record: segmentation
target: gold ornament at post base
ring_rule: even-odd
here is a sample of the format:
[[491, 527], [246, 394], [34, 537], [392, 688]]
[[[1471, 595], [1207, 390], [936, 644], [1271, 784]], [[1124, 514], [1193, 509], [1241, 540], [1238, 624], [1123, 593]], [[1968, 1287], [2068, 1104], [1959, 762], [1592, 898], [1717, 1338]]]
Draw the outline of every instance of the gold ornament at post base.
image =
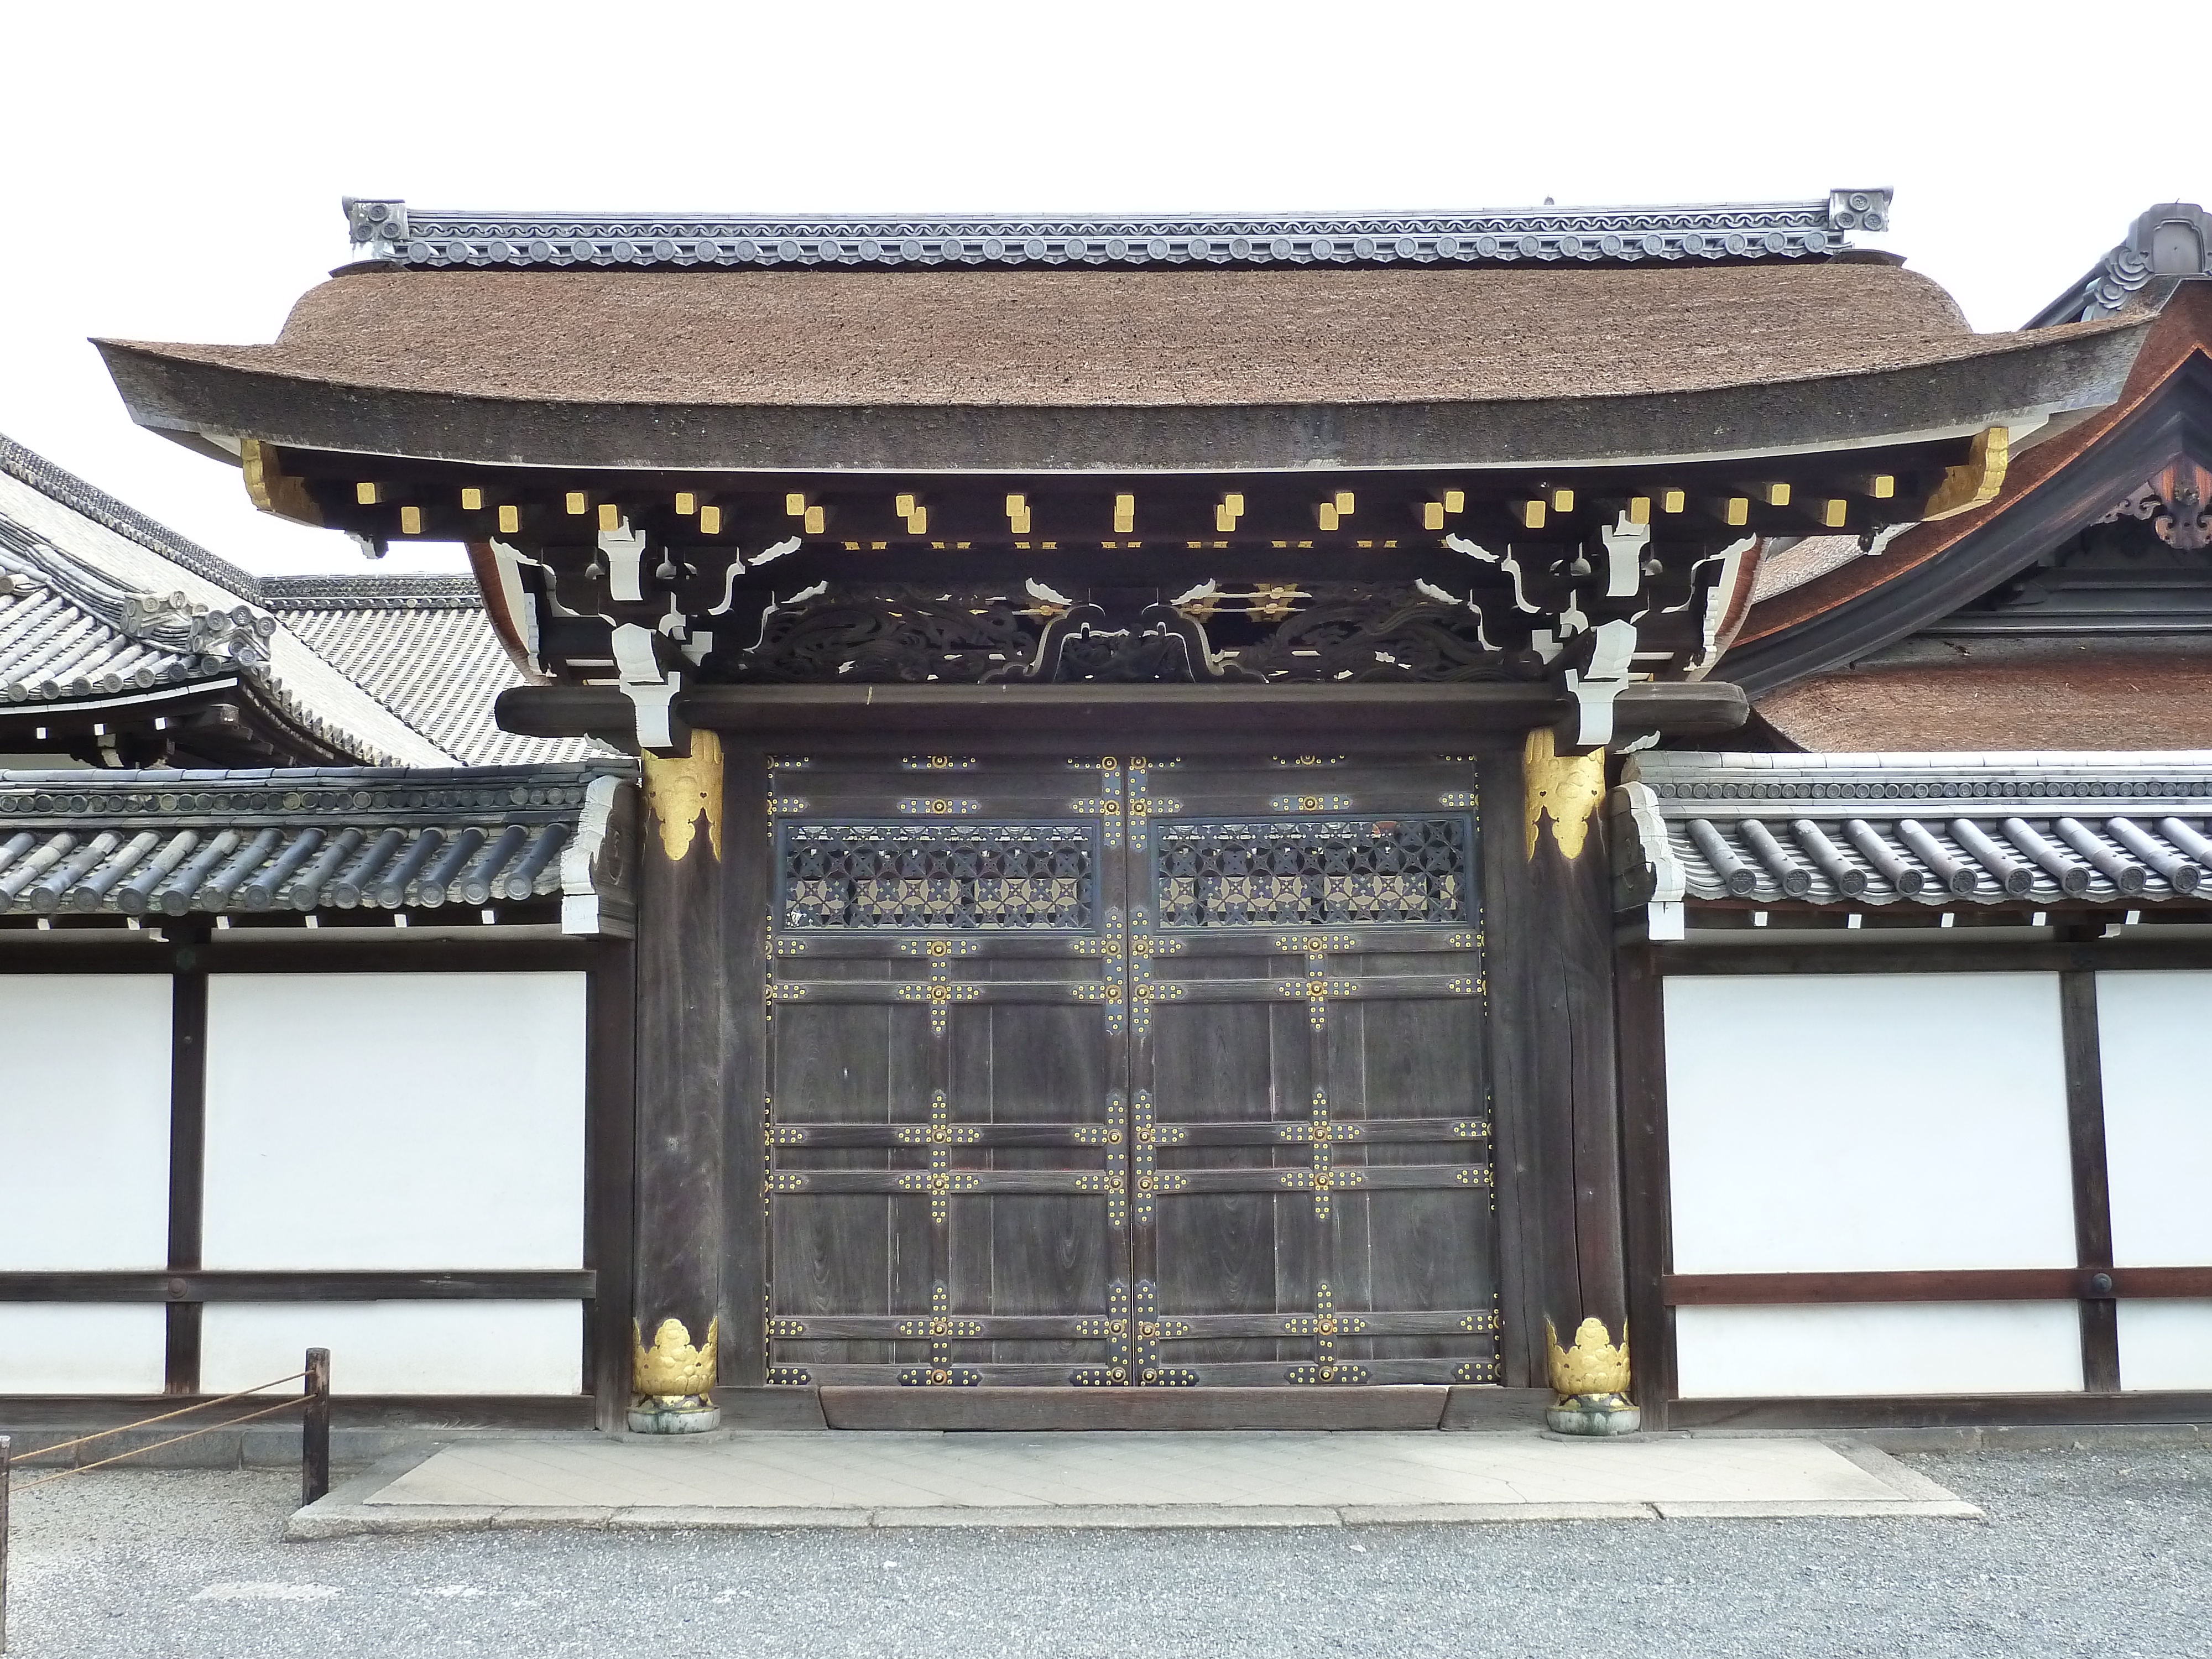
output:
[[711, 1321], [703, 1342], [694, 1347], [688, 1328], [679, 1320], [669, 1317], [659, 1323], [650, 1349], [643, 1343], [641, 1329], [634, 1322], [633, 1388], [635, 1397], [628, 1414], [628, 1427], [635, 1433], [675, 1434], [702, 1432], [720, 1427], [720, 1414], [711, 1396], [716, 1383], [719, 1320]]
[[1557, 1398], [1547, 1413], [1547, 1423], [1553, 1432], [1583, 1437], [1612, 1437], [1632, 1433], [1640, 1427], [1640, 1410], [1626, 1397], [1631, 1381], [1629, 1344], [1625, 1323], [1620, 1344], [1612, 1344], [1604, 1322], [1594, 1317], [1581, 1322], [1571, 1349], [1562, 1349], [1553, 1322], [1546, 1320], [1550, 1379]]

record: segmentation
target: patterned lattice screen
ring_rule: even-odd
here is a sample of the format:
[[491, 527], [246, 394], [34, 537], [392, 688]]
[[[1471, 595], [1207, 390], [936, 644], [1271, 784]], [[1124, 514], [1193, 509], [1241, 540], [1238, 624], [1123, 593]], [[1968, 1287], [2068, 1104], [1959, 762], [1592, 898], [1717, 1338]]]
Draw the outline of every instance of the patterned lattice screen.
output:
[[950, 824], [892, 822], [787, 823], [779, 828], [778, 927], [784, 930], [979, 931], [1090, 931], [1097, 925], [1097, 827], [1075, 821]]
[[1327, 925], [1462, 923], [1468, 919], [1470, 821], [1455, 815], [1389, 819], [1155, 820], [1152, 832], [1158, 927], [1175, 929]]

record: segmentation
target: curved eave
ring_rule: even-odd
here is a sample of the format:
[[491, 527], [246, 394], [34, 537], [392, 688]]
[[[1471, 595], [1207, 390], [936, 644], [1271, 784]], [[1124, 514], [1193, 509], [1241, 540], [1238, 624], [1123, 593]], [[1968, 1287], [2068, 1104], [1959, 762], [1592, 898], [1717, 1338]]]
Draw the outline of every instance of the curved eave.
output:
[[96, 342], [134, 421], [185, 441], [254, 438], [294, 448], [476, 464], [587, 469], [793, 472], [1152, 472], [1647, 465], [1844, 450], [1954, 436], [1996, 424], [2030, 428], [2057, 414], [2107, 404], [2120, 394], [2148, 320], [1875, 372], [1654, 394], [1478, 401], [1146, 406], [629, 404], [477, 397], [332, 381], [297, 373], [214, 363], [162, 346]]
[[2212, 442], [2212, 283], [2187, 283], [2154, 317], [2146, 313], [2138, 335], [2142, 349], [2123, 386], [2106, 407], [2015, 461], [1999, 498], [1984, 508], [1907, 531], [1878, 558], [1860, 559], [1754, 606], [1725, 660], [1727, 674], [1755, 696], [1854, 661], [1948, 615], [2022, 570], [2054, 542], [2093, 520], [2190, 445]]

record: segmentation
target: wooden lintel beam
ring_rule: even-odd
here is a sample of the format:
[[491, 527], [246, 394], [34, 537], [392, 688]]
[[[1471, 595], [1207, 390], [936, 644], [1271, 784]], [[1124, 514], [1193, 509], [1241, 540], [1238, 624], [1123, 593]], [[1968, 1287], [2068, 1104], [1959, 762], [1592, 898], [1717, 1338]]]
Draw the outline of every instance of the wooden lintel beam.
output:
[[[677, 704], [688, 725], [768, 744], [846, 737], [889, 742], [959, 729], [964, 742], [1014, 750], [1063, 746], [1075, 734], [1097, 733], [1101, 740], [1152, 744], [1170, 739], [1184, 750], [1243, 753], [1294, 732], [1326, 732], [1375, 749], [1419, 752], [1486, 731], [1522, 732], [1569, 713], [1570, 701], [1542, 682], [1431, 684], [1206, 685], [1058, 684], [1038, 685], [709, 685], [683, 695]], [[1615, 728], [1624, 733], [1706, 734], [1735, 730], [1748, 715], [1741, 691], [1724, 683], [1629, 685], [1615, 701]], [[527, 736], [572, 736], [629, 731], [634, 720], [629, 701], [611, 687], [519, 687], [502, 694], [496, 707], [501, 729]]]

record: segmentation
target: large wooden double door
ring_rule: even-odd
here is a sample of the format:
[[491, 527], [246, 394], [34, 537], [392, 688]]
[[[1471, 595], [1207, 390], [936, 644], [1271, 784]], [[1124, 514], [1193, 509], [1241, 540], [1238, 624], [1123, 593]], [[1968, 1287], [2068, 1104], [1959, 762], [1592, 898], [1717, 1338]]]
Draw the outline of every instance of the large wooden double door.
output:
[[1309, 760], [1239, 767], [1111, 757], [1064, 762], [917, 757], [902, 761], [792, 761], [771, 773], [768, 1344], [770, 1382], [1152, 1386], [1488, 1382], [1496, 1380], [1496, 1271], [1474, 765], [1453, 763], [1362, 769]]

